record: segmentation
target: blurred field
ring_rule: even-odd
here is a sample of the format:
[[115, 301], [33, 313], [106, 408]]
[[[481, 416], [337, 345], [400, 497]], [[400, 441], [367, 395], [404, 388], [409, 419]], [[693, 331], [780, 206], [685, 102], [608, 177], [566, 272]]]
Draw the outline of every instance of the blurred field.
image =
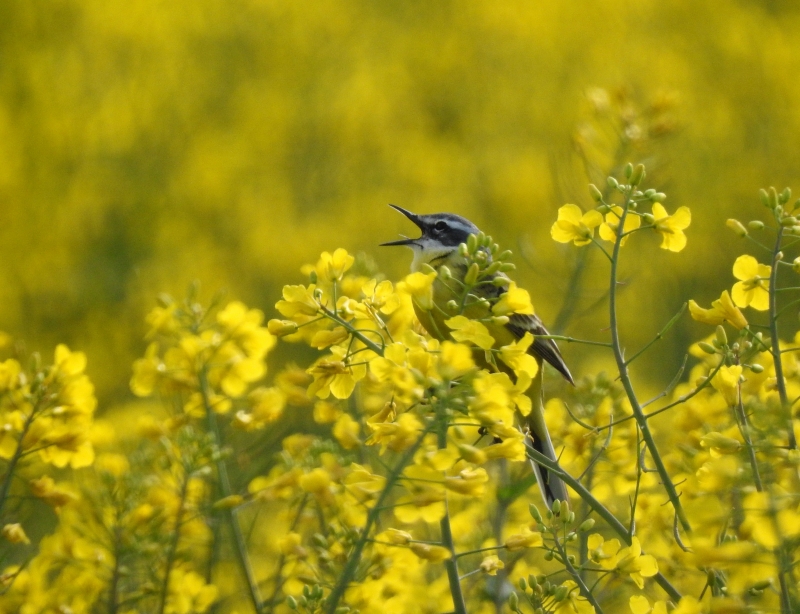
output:
[[[200, 279], [207, 297], [220, 288], [271, 315], [281, 286], [300, 279], [299, 266], [336, 247], [367, 253], [392, 280], [405, 272], [409, 257], [375, 247], [412, 228], [385, 205], [390, 201], [419, 212], [450, 211], [467, 216], [507, 247], [522, 247], [518, 277], [546, 321], [553, 322], [564, 301], [577, 250], [551, 242], [549, 228], [563, 202], [590, 203], [574, 141], [594, 142], [598, 88], [605, 88], [612, 101], [620, 90], [641, 109], [668, 104], [671, 135], [631, 148], [628, 159], [649, 162], [652, 183], [668, 194], [667, 209], [688, 204], [694, 215], [687, 249], [677, 255], [623, 263], [623, 275], [642, 286], [636, 296], [653, 296], [652, 303], [626, 301], [624, 328], [632, 345], [645, 341], [689, 297], [706, 304], [731, 282], [730, 263], [742, 247], [724, 227], [726, 217], [749, 218], [760, 186], [797, 187], [800, 75], [800, 10], [789, 0], [689, 3], [676, 1], [375, 3], [355, 0], [313, 3], [196, 0], [191, 3], [94, 0], [5, 0], [0, 13], [0, 328], [46, 352], [58, 341], [87, 353], [102, 412], [129, 397], [130, 364], [144, 349], [142, 318], [162, 290], [181, 297], [191, 280]], [[585, 310], [603, 295], [604, 264], [593, 258], [584, 284], [574, 289], [578, 306], [563, 333], [597, 337], [600, 319]], [[705, 333], [687, 318], [664, 348], [677, 365], [688, 342]], [[586, 353], [566, 348], [567, 359], [578, 365]]]

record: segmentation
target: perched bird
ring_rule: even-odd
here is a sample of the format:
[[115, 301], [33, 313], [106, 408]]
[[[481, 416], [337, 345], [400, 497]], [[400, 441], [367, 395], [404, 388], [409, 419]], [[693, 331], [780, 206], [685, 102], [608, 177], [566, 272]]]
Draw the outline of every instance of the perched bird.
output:
[[[489, 331], [498, 347], [519, 340], [528, 332], [535, 336], [528, 352], [535, 357], [540, 368], [528, 391], [533, 407], [522, 426], [527, 432], [535, 449], [555, 461], [557, 457], [544, 420], [542, 381], [542, 361], [548, 362], [569, 382], [574, 385], [574, 381], [553, 339], [543, 339], [538, 336], [549, 334], [536, 315], [510, 314], [507, 324], [488, 324]], [[382, 246], [407, 246], [413, 250], [412, 272], [418, 271], [426, 264], [436, 268], [447, 266], [454, 278], [463, 281], [468, 269], [466, 258], [459, 252], [459, 245], [467, 242], [469, 235], [481, 232], [472, 222], [458, 215], [447, 213], [418, 215], [395, 205], [389, 205], [410, 219], [421, 231], [422, 236], [383, 243]], [[438, 308], [424, 310], [415, 303], [414, 308], [419, 321], [430, 335], [441, 340], [448, 336], [449, 329], [444, 322], [448, 318], [446, 304], [454, 298], [452, 290], [438, 278], [433, 284], [433, 301]], [[564, 482], [541, 465], [531, 462], [543, 497], [549, 506], [556, 500], [569, 500]], [[472, 290], [481, 298], [497, 298], [508, 289], [508, 284], [481, 284]], [[463, 314], [469, 317], [478, 318], [490, 315], [484, 305], [482, 313], [479, 306]], [[481, 353], [475, 353], [481, 366], [488, 366]], [[513, 378], [513, 372], [500, 363], [499, 368], [507, 371]]]

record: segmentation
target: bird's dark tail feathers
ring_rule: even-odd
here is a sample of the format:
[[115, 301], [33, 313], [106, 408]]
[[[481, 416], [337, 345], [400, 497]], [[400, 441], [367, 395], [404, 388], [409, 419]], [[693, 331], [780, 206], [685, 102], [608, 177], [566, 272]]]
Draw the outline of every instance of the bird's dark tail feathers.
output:
[[[531, 441], [533, 448], [554, 462], [558, 459], [545, 423], [542, 389], [542, 370], [541, 367], [532, 384], [528, 394], [532, 400], [532, 408], [530, 413], [527, 417], [527, 434]], [[569, 501], [569, 497], [565, 483], [545, 467], [531, 460], [532, 468], [535, 474], [543, 498], [549, 509], [555, 500], [564, 500]]]

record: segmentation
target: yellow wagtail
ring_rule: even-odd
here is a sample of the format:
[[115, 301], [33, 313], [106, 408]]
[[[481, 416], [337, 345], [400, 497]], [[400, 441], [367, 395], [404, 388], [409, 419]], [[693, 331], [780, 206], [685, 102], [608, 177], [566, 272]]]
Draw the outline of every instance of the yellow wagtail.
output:
[[[545, 423], [542, 386], [542, 361], [548, 362], [573, 385], [574, 381], [554, 340], [540, 337], [549, 335], [538, 316], [512, 313], [505, 324], [492, 323], [486, 302], [476, 301], [467, 316], [475, 319], [482, 318], [498, 346], [506, 345], [522, 338], [527, 331], [535, 337], [527, 352], [535, 357], [540, 368], [528, 391], [532, 401], [532, 408], [523, 425], [535, 449], [555, 461], [557, 457]], [[409, 246], [413, 251], [412, 272], [419, 271], [425, 264], [437, 269], [446, 265], [454, 279], [463, 281], [468, 269], [467, 263], [458, 246], [467, 242], [470, 235], [478, 235], [480, 231], [472, 222], [458, 215], [447, 213], [418, 215], [394, 205], [389, 205], [410, 219], [421, 231], [422, 236], [416, 239], [408, 238], [381, 244], [385, 246]], [[449, 329], [443, 322], [449, 318], [447, 305], [454, 297], [453, 290], [437, 277], [433, 287], [434, 309], [424, 310], [415, 301], [414, 308], [419, 321], [429, 334], [443, 341]], [[550, 507], [555, 500], [569, 500], [565, 484], [544, 467], [531, 462], [543, 497]], [[477, 298], [495, 299], [508, 290], [508, 283], [481, 284], [471, 289]], [[483, 352], [476, 352], [477, 361], [484, 367], [489, 367]], [[513, 376], [513, 372], [500, 363], [497, 367]], [[501, 272], [494, 275], [510, 282]]]

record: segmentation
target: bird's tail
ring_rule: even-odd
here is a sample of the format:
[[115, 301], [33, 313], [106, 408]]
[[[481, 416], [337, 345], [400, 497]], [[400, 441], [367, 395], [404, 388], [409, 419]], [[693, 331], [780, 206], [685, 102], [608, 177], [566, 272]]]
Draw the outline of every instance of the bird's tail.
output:
[[[528, 432], [533, 448], [553, 461], [557, 461], [557, 456], [554, 448], [545, 422], [542, 385], [543, 379], [543, 369], [540, 363], [540, 369], [533, 381], [528, 393], [532, 400], [532, 408], [530, 413], [525, 419]], [[569, 501], [569, 497], [565, 483], [545, 467], [531, 460], [532, 468], [535, 474], [543, 498], [549, 509], [555, 500], [564, 500]]]

